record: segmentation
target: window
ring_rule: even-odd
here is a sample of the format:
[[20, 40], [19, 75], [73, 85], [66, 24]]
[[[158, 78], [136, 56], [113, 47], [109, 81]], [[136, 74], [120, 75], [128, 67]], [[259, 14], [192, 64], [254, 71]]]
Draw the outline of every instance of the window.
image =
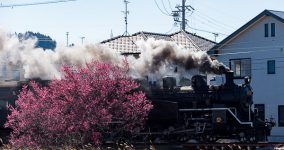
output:
[[268, 37], [268, 24], [265, 24], [265, 37]]
[[279, 105], [278, 108], [278, 126], [284, 126], [284, 105]]
[[230, 69], [234, 71], [234, 77], [238, 78], [242, 78], [246, 76], [251, 76], [251, 59], [249, 58], [244, 58], [240, 59], [231, 59], [230, 62]]
[[[275, 37], [276, 31], [275, 30], [276, 28], [275, 23], [271, 23], [270, 26], [270, 35], [271, 37]], [[264, 35], [265, 37], [269, 37], [269, 24], [267, 23], [265, 24], [264, 25]]]
[[271, 37], [275, 37], [275, 23], [271, 23]]
[[254, 105], [256, 112], [257, 110], [257, 114], [259, 118], [263, 121], [265, 121], [265, 105], [263, 104], [256, 104]]
[[275, 60], [268, 60], [267, 63], [267, 74], [275, 74]]

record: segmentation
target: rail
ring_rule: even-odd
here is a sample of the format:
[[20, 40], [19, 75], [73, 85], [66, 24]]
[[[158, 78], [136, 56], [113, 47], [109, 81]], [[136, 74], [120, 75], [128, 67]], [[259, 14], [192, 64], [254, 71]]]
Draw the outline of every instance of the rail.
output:
[[180, 112], [196, 111], [211, 111], [222, 110], [226, 110], [237, 120], [239, 124], [246, 125], [251, 125], [249, 126], [253, 127], [253, 123], [251, 122], [244, 122], [240, 121], [238, 117], [232, 112], [230, 108], [206, 108], [202, 109], [179, 109]]
[[231, 149], [250, 150], [255, 149], [270, 150], [274, 149], [275, 150], [282, 150], [284, 147], [284, 143], [282, 142], [260, 142], [258, 143], [189, 143], [183, 144], [183, 149], [188, 149], [192, 150], [196, 149], [197, 150], [202, 149], [206, 150], [219, 149]]

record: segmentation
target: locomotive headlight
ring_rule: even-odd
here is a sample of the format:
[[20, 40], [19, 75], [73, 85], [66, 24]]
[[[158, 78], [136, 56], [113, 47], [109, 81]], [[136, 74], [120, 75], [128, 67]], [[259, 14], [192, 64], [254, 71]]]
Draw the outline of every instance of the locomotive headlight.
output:
[[215, 121], [217, 122], [215, 123], [222, 123], [223, 120], [222, 117], [216, 117]]

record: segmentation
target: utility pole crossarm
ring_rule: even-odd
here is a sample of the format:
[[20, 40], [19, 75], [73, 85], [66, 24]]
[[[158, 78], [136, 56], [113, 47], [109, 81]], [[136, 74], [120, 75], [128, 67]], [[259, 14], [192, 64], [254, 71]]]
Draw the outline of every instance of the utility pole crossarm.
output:
[[[186, 5], [186, 0], [182, 0], [182, 4], [181, 6], [179, 5], [176, 6], [177, 11], [176, 9], [176, 11], [172, 11], [172, 16], [174, 17], [174, 21], [176, 22], [180, 22], [181, 24], [181, 29], [185, 31], [185, 29], [187, 22], [186, 15], [186, 11], [194, 11], [195, 9], [190, 5]], [[181, 21], [179, 20], [180, 16], [180, 12], [182, 14], [181, 17]]]

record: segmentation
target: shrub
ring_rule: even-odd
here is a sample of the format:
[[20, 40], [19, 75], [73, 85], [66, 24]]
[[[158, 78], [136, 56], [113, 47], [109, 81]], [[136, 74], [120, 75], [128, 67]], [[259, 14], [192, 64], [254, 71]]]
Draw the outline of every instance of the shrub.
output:
[[90, 143], [98, 146], [102, 141], [103, 136], [107, 134], [118, 134], [127, 132], [131, 133], [137, 131], [142, 128], [147, 118], [147, 116], [152, 106], [143, 92], [135, 90], [140, 86], [128, 75], [127, 66], [123, 68], [117, 66], [109, 63], [95, 62], [87, 63], [85, 67], [75, 66], [69, 66], [65, 65], [62, 70], [64, 77], [50, 82], [47, 87], [42, 87], [38, 84], [32, 81], [29, 85], [25, 85], [20, 93], [16, 102], [16, 107], [10, 107], [11, 113], [8, 117], [8, 121], [5, 126], [12, 129], [10, 143], [17, 148], [22, 147], [41, 147], [69, 145], [74, 146], [81, 146]]

